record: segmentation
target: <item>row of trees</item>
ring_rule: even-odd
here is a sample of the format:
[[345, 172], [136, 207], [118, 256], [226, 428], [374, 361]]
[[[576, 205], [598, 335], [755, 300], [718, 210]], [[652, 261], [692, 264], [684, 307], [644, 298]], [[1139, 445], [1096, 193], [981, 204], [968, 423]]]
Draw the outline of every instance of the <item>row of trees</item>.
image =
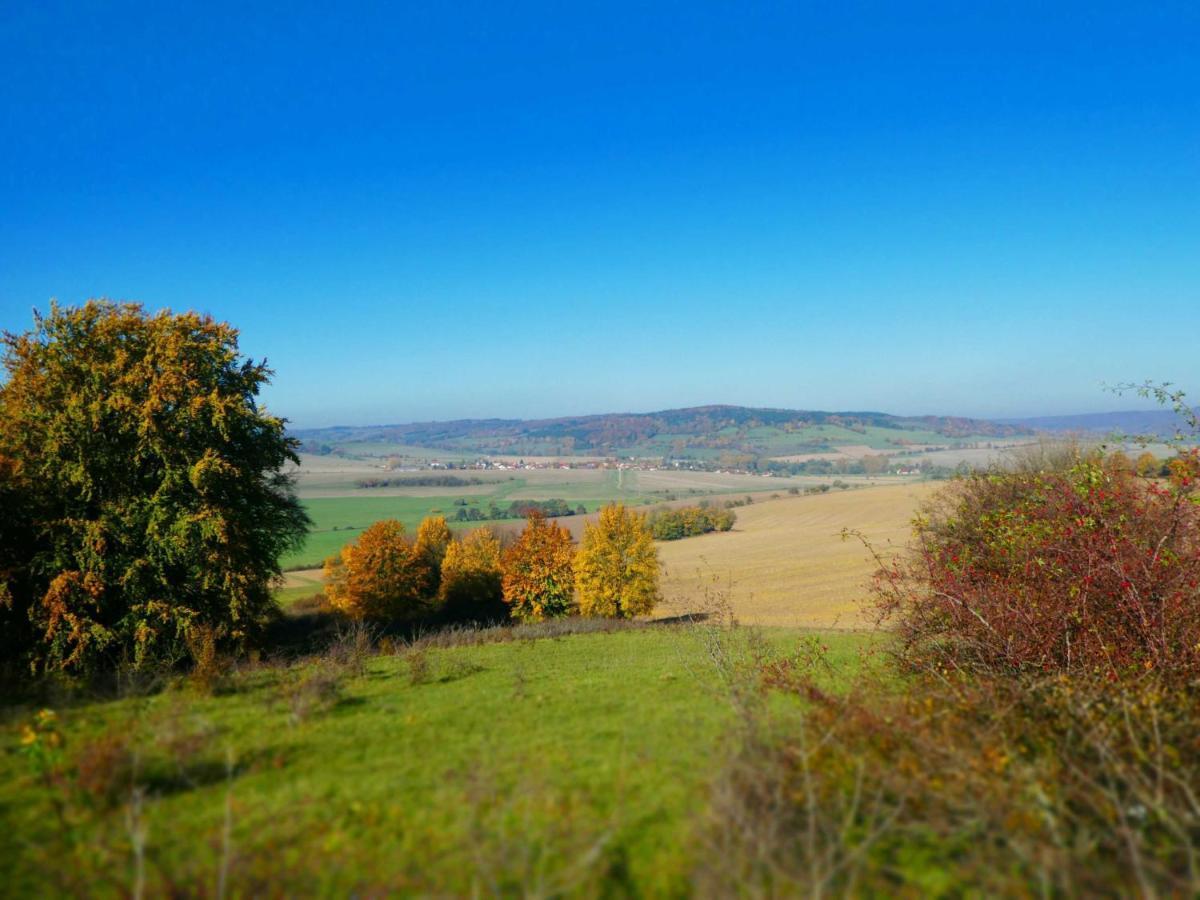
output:
[[730, 531], [736, 520], [736, 514], [730, 509], [721, 509], [703, 506], [689, 506], [676, 509], [664, 509], [651, 514], [648, 520], [648, 526], [655, 540], [674, 540], [716, 531]]
[[[848, 474], [875, 475], [887, 473], [891, 464], [889, 457], [883, 454], [874, 454], [858, 458], [841, 458], [837, 459], [819, 458], [797, 461], [767, 461], [764, 467], [767, 472], [783, 476], [810, 475], [844, 475]], [[930, 468], [928, 461], [916, 461], [911, 464], [915, 468]]]
[[539, 620], [577, 613], [587, 616], [629, 618], [651, 612], [659, 597], [659, 562], [646, 518], [617, 503], [604, 507], [596, 524], [588, 523], [577, 547], [566, 529], [534, 509], [518, 539], [505, 549], [496, 535], [488, 529], [475, 529], [456, 539], [442, 516], [423, 519], [414, 538], [409, 538], [402, 523], [395, 520], [377, 522], [325, 563], [326, 595], [335, 608], [355, 618], [407, 623], [437, 616], [462, 621]]
[[377, 477], [361, 479], [356, 482], [356, 486], [364, 489], [394, 487], [460, 487], [484, 484], [485, 480], [476, 476], [465, 476], [442, 474], [416, 474], [397, 477]]
[[534, 500], [514, 500], [506, 507], [501, 507], [492, 500], [486, 510], [472, 506], [464, 499], [454, 501], [458, 507], [453, 518], [458, 522], [512, 519], [524, 519], [535, 513], [547, 517], [556, 517], [587, 514], [587, 509], [582, 503], [572, 508], [565, 500], [554, 498], [542, 501]]

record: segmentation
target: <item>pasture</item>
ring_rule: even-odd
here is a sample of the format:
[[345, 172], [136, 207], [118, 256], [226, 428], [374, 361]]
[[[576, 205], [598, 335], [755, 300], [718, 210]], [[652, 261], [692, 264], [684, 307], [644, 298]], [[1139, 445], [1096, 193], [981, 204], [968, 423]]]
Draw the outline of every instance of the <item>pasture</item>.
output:
[[[141, 842], [148, 893], [215, 893], [223, 877], [237, 894], [374, 895], [409, 892], [444, 896], [583, 893], [601, 877], [628, 895], [679, 895], [698, 854], [696, 830], [704, 825], [710, 778], [718, 768], [732, 709], [708, 658], [713, 629], [665, 624], [618, 627], [609, 631], [553, 637], [554, 631], [506, 632], [507, 641], [368, 656], [360, 665], [332, 669], [329, 659], [231, 670], [215, 696], [197, 695], [184, 681], [154, 695], [60, 705], [61, 753], [83, 763], [74, 781], [45, 783], [33, 758], [21, 751], [22, 728], [34, 710], [6, 708], [0, 732], [0, 879], [11, 896], [58, 894], [126, 895], [133, 890], [135, 838]], [[840, 672], [854, 670], [875, 640], [866, 634], [823, 637]], [[802, 632], [772, 629], [766, 641], [782, 653], [795, 646]], [[149, 785], [133, 821], [125, 798], [130, 780]]]
[[[458, 470], [447, 473], [465, 479], [477, 479], [483, 483], [449, 487], [392, 484], [386, 487], [358, 488], [359, 480], [374, 478], [401, 480], [439, 474], [441, 470], [416, 472], [389, 471], [367, 461], [305, 455], [297, 472], [297, 492], [314, 524], [303, 546], [280, 560], [285, 569], [315, 567], [376, 521], [387, 518], [399, 519], [412, 532], [425, 515], [444, 515], [456, 529], [484, 524], [505, 526], [516, 520], [492, 520], [488, 522], [453, 523], [454, 513], [462, 503], [485, 510], [491, 502], [505, 508], [514, 500], [565, 499], [571, 506], [584, 505], [591, 514], [604, 504], [616, 501], [635, 506], [681, 498], [786, 491], [790, 486], [799, 489], [831, 481], [818, 476], [768, 477], [737, 473], [605, 468], [550, 469]], [[881, 480], [858, 476], [842, 476], [847, 484], [875, 484]], [[574, 516], [563, 521], [571, 526]]]

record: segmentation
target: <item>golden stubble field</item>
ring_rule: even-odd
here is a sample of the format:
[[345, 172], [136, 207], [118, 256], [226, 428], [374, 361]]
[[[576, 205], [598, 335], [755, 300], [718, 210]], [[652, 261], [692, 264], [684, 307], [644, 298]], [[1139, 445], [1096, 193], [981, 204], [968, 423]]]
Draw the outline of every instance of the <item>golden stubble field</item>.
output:
[[860, 531], [880, 550], [900, 549], [909, 541], [911, 520], [920, 502], [938, 488], [937, 483], [910, 483], [810, 496], [766, 500], [737, 510], [735, 530], [658, 544], [664, 568], [663, 601], [655, 615], [676, 615], [707, 610], [715, 593], [725, 594], [737, 620], [749, 624], [852, 629], [870, 624], [860, 609], [874, 565], [866, 548], [859, 541], [840, 538], [843, 527]]

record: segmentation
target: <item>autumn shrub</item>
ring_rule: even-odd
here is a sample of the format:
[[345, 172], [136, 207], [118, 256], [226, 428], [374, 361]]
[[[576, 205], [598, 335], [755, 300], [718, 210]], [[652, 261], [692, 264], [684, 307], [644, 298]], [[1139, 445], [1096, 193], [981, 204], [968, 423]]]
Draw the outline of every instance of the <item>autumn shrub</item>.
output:
[[603, 508], [596, 523], [587, 523], [574, 563], [575, 578], [579, 609], [584, 616], [616, 618], [629, 618], [650, 613], [659, 598], [659, 562], [651, 531], [644, 516], [627, 509], [623, 504], [610, 504]]
[[360, 534], [357, 540], [343, 547], [339, 554], [326, 561], [324, 571], [326, 580], [325, 593], [334, 608], [354, 618], [381, 621], [410, 621], [428, 614], [431, 607], [429, 589], [433, 582], [426, 549], [417, 547], [406, 535], [404, 525], [397, 520], [382, 520], [371, 525]]
[[1109, 464], [1103, 457], [1076, 455], [1056, 469], [1024, 469], [969, 475], [952, 483], [926, 508], [916, 522], [914, 552], [883, 567], [876, 582], [881, 612], [899, 630], [910, 664], [991, 673], [1046, 672], [1084, 673], [1114, 680], [1154, 674], [1171, 681], [1195, 681], [1200, 675], [1200, 507], [1193, 492], [1198, 464], [1195, 452], [1177, 457], [1170, 482], [1162, 484], [1136, 476], [1131, 466]]
[[423, 684], [432, 680], [432, 664], [428, 648], [422, 645], [415, 645], [408, 650], [404, 656], [408, 671], [409, 683], [415, 685]]
[[503, 600], [503, 576], [500, 541], [489, 529], [476, 529], [469, 532], [459, 541], [452, 541], [446, 548], [441, 565], [439, 596], [441, 601], [443, 618], [451, 622], [501, 622], [509, 618], [509, 608]]
[[1189, 451], [1174, 458], [1168, 483], [1140, 478], [1128, 461], [1044, 446], [1007, 469], [963, 477], [949, 486], [917, 517], [912, 551], [885, 562], [875, 583], [880, 611], [897, 632], [893, 664], [860, 677], [846, 690], [829, 690], [816, 657], [760, 660], [747, 675], [727, 677], [741, 701], [727, 759], [713, 782], [712, 810], [697, 878], [701, 894], [966, 896], [1195, 896], [1200, 890], [1200, 616], [1197, 504], [1194, 491], [1200, 456]]
[[227, 670], [219, 656], [218, 644], [220, 637], [220, 630], [208, 625], [198, 625], [189, 630], [186, 635], [187, 647], [192, 660], [191, 682], [198, 691], [205, 694], [212, 694], [220, 688]]
[[504, 602], [508, 605], [514, 618], [525, 621], [534, 621], [565, 615], [571, 610], [574, 600], [573, 542], [567, 530], [538, 512], [530, 514], [520, 536], [502, 555], [502, 590]]
[[949, 679], [924, 674], [902, 688], [864, 679], [843, 693], [819, 687], [813, 670], [763, 668], [761, 681], [802, 704], [793, 718], [765, 717], [766, 703], [742, 721], [715, 780], [696, 878], [704, 895], [1028, 896], [1194, 896], [1200, 888], [1200, 746], [1196, 703], [1164, 703], [1161, 688], [1146, 680], [1117, 686], [1067, 676]]
[[277, 698], [288, 712], [292, 725], [299, 725], [314, 716], [332, 709], [342, 698], [347, 673], [344, 668], [335, 661], [318, 658], [285, 670], [280, 679], [277, 689]]
[[376, 629], [366, 622], [359, 619], [347, 624], [339, 625], [324, 655], [325, 659], [355, 678], [365, 673], [367, 661], [377, 650]]

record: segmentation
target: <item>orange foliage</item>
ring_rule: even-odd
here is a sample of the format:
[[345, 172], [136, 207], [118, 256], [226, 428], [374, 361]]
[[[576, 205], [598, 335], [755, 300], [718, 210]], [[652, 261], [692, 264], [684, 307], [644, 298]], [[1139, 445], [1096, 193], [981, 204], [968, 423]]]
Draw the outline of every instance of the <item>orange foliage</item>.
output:
[[383, 619], [413, 618], [426, 611], [431, 575], [426, 557], [406, 535], [404, 525], [396, 520], [384, 520], [372, 524], [357, 539], [325, 563], [326, 595], [334, 607], [356, 618]]
[[572, 541], [568, 530], [537, 512], [530, 514], [520, 538], [503, 554], [503, 600], [510, 606], [513, 617], [525, 620], [538, 620], [567, 614], [572, 606], [574, 589]]

